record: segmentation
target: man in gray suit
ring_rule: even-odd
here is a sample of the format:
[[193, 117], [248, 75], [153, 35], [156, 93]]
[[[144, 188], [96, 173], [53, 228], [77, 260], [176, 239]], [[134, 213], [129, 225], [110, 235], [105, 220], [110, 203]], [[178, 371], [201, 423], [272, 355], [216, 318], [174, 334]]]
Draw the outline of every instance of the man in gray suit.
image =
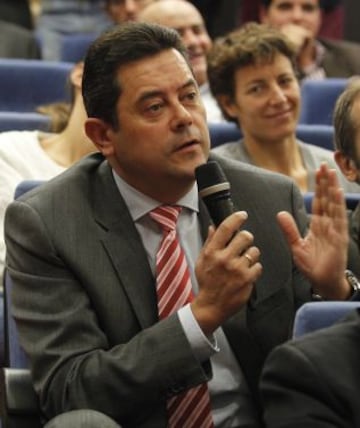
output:
[[[216, 157], [231, 185], [235, 211], [215, 229], [204, 204], [199, 199], [193, 170], [208, 160], [210, 144], [204, 108], [195, 79], [186, 58], [185, 50], [176, 31], [151, 24], [138, 23], [119, 26], [101, 37], [90, 47], [85, 62], [82, 89], [88, 117], [84, 129], [99, 150], [62, 174], [11, 204], [6, 215], [7, 268], [13, 280], [13, 314], [16, 320], [22, 345], [29, 357], [34, 384], [45, 420], [58, 416], [49, 426], [77, 427], [79, 414], [86, 414], [88, 421], [81, 426], [99, 426], [99, 412], [124, 427], [168, 427], [167, 401], [198, 385], [206, 386], [211, 399], [211, 427], [257, 427], [261, 424], [257, 404], [257, 382], [264, 359], [271, 349], [289, 337], [296, 308], [317, 293], [328, 299], [348, 299], [353, 293], [344, 275], [348, 242], [345, 204], [335, 173], [324, 165], [319, 172], [312, 223], [304, 239], [307, 220], [301, 195], [292, 181], [284, 177], [233, 161]], [[163, 204], [181, 206], [177, 230], [190, 270], [194, 300], [165, 318], [158, 319], [155, 256], [162, 238], [161, 230], [149, 213]], [[93, 424], [86, 409], [97, 412]], [[195, 426], [189, 421], [174, 426]]]

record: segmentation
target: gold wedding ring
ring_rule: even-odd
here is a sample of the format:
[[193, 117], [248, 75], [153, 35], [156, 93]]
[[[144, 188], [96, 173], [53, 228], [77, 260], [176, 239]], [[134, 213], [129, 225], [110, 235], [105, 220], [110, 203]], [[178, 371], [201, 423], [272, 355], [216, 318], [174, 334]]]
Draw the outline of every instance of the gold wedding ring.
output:
[[251, 267], [254, 263], [254, 262], [252, 258], [249, 254], [245, 253], [244, 256], [248, 261], [249, 263], [249, 267]]

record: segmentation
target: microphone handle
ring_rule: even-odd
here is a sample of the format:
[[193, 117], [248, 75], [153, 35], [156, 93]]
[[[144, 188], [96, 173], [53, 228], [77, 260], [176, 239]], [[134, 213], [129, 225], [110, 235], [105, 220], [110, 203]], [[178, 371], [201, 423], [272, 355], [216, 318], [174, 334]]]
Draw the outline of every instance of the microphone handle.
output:
[[210, 198], [204, 198], [203, 200], [207, 207], [211, 217], [216, 227], [218, 227], [223, 220], [234, 212], [234, 207], [232, 201], [229, 197], [219, 197], [215, 198], [213, 196]]

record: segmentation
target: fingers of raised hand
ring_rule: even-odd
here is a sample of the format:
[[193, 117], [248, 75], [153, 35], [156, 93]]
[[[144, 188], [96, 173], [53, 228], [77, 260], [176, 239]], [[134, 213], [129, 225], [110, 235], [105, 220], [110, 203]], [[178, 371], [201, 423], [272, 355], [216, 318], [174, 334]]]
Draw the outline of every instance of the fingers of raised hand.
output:
[[216, 229], [212, 226], [209, 227], [208, 236], [206, 241], [204, 245], [212, 250], [222, 249], [227, 246], [227, 245], [237, 233], [241, 227], [248, 217], [246, 211], [239, 211], [234, 213], [225, 219]]

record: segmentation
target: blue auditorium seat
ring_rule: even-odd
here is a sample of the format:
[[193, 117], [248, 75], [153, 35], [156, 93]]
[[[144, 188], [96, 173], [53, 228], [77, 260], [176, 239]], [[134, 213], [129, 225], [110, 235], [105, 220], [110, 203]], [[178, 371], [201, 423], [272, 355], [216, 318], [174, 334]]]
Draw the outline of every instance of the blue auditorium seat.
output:
[[71, 62], [75, 63], [83, 60], [86, 54], [88, 48], [92, 42], [96, 39], [97, 35], [96, 33], [84, 33], [80, 34], [69, 34], [61, 36], [61, 50], [60, 57], [61, 61], [67, 62]]
[[41, 105], [56, 102], [70, 102], [70, 92], [68, 86], [68, 77], [73, 66], [73, 63], [65, 62], [53, 62], [41, 60], [34, 60], [14, 59], [0, 58], [0, 111], [34, 112], [36, 108]]
[[334, 149], [334, 145], [333, 141], [334, 137], [334, 130], [333, 126], [329, 125], [315, 124], [298, 124], [296, 131], [296, 134], [299, 139], [307, 143], [327, 149], [333, 151]]
[[235, 141], [239, 140], [242, 136], [241, 131], [235, 123], [227, 122], [217, 122], [211, 123], [211, 121], [208, 125], [211, 143], [211, 147], [213, 148], [224, 143], [229, 142]]
[[[345, 195], [344, 195], [347, 208], [347, 209], [351, 210], [354, 210], [360, 201], [360, 193], [345, 193]], [[313, 195], [314, 197], [314, 192], [307, 192], [303, 194], [305, 207], [307, 212], [311, 214], [312, 208], [311, 210]]]
[[0, 111], [0, 132], [11, 131], [16, 130], [20, 131], [25, 130], [35, 130], [50, 131], [51, 121], [50, 117], [39, 113], [33, 112], [18, 112]]
[[331, 125], [335, 103], [338, 97], [343, 92], [349, 80], [345, 78], [326, 78], [328, 79], [316, 80], [304, 80], [301, 85], [301, 90], [302, 106], [301, 110], [300, 123], [311, 124], [316, 124]]
[[322, 301], [320, 302], [311, 302], [303, 304], [296, 313], [294, 322], [293, 333], [293, 337], [296, 338], [320, 329], [328, 327], [345, 317], [348, 313], [350, 311], [360, 307], [360, 301]]

